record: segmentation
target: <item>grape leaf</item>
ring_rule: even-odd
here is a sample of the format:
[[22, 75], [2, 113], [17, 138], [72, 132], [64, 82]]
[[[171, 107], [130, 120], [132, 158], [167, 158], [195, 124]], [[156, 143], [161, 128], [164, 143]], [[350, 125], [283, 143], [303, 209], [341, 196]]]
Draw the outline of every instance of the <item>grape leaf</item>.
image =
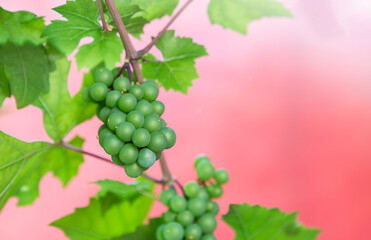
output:
[[[56, 177], [60, 179], [64, 186], [77, 174], [79, 165], [82, 163], [83, 159], [81, 154], [74, 152], [56, 145], [45, 142], [36, 142], [26, 143], [10, 136], [0, 131], [0, 151], [3, 155], [0, 159], [0, 209], [4, 206], [7, 200], [12, 196], [18, 197], [18, 206], [30, 204], [38, 197], [39, 192], [38, 185], [43, 176], [48, 172], [52, 171]], [[77, 147], [81, 147], [83, 143], [82, 138], [76, 137], [69, 143]]]
[[183, 93], [187, 93], [188, 87], [192, 86], [192, 80], [199, 78], [195, 66], [195, 59], [199, 57], [207, 55], [206, 49], [201, 45], [194, 43], [191, 38], [174, 37], [174, 30], [169, 30], [162, 36], [156, 44], [156, 46], [162, 53], [163, 57], [162, 61], [158, 60], [152, 55], [148, 54], [146, 57], [147, 61], [143, 62], [143, 74], [145, 78], [152, 79], [158, 79], [166, 90], [172, 89]]
[[0, 66], [0, 108], [5, 98], [10, 97], [10, 90], [8, 77], [6, 75], [4, 67], [1, 63]]
[[[78, 52], [75, 57], [76, 57], [76, 62], [79, 70], [86, 66], [89, 70], [93, 68], [102, 62], [104, 62], [106, 67], [110, 68], [114, 68], [117, 62], [120, 62], [121, 59], [119, 54], [116, 53], [118, 52], [122, 53], [123, 47], [121, 40], [112, 32], [108, 32], [107, 34], [101, 33], [101, 37], [96, 39], [92, 42], [84, 45], [80, 47]], [[112, 49], [116, 49], [113, 52]]]
[[166, 15], [171, 15], [178, 4], [178, 0], [133, 0], [139, 7], [145, 11], [143, 15], [144, 18], [150, 21], [156, 18], [160, 18]]
[[114, 240], [146, 240], [153, 239], [153, 237], [157, 235], [156, 234], [157, 229], [163, 222], [161, 218], [153, 218], [152, 220], [151, 218], [149, 224], [138, 227], [136, 231], [131, 233], [125, 234], [123, 236], [112, 239]]
[[[72, 240], [94, 240], [111, 239], [122, 235], [126, 233], [134, 232], [143, 222], [147, 215], [154, 199], [148, 196], [152, 193], [154, 184], [150, 183], [150, 188], [146, 190], [137, 190], [132, 197], [121, 193], [128, 191], [132, 191], [130, 185], [119, 183], [115, 183], [111, 180], [97, 182], [103, 188], [95, 197], [91, 198], [88, 206], [83, 208], [77, 208], [75, 212], [51, 223], [51, 225], [60, 228]], [[138, 187], [142, 184], [149, 185], [147, 180], [143, 182], [135, 183]], [[107, 203], [114, 203], [107, 207]]]
[[31, 103], [42, 93], [48, 92], [49, 88], [48, 75], [49, 77], [49, 64], [45, 48], [41, 45], [37, 45], [27, 42], [21, 45], [20, 45], [9, 42], [5, 44], [0, 44], [0, 62], [4, 67], [8, 77], [11, 93], [15, 97], [18, 108], [23, 108]]
[[291, 17], [292, 15], [281, 3], [269, 0], [211, 0], [208, 7], [208, 14], [212, 24], [219, 24], [225, 28], [228, 28], [243, 34], [247, 34], [247, 26], [251, 21], [259, 19], [263, 17]]
[[316, 239], [316, 237], [319, 233], [319, 230], [315, 229], [305, 228], [296, 221], [297, 213], [286, 214], [277, 209], [269, 209], [257, 205], [253, 206], [245, 203], [241, 205], [235, 204], [231, 204], [228, 213], [223, 216], [223, 220], [233, 228], [236, 232], [235, 240], [264, 240], [268, 239], [285, 240], [307, 240]]
[[[95, 104], [85, 102], [82, 97], [82, 90], [73, 97], [70, 96], [67, 85], [67, 80], [70, 67], [70, 63], [66, 58], [62, 58], [55, 61], [56, 66], [56, 70], [50, 73], [50, 90], [48, 94], [43, 94], [35, 101], [34, 105], [40, 108], [44, 114], [44, 126], [46, 131], [50, 138], [57, 142], [63, 139], [67, 133], [71, 131], [75, 126], [94, 116], [96, 107]], [[87, 86], [91, 85], [93, 82], [93, 78], [91, 73], [84, 74], [84, 79], [82, 89]]]
[[7, 11], [0, 7], [0, 44], [4, 44], [10, 41], [20, 45], [26, 42], [30, 42], [36, 44], [36, 45], [44, 43], [44, 39], [41, 38], [41, 34], [45, 26], [44, 21], [41, 17], [36, 17], [36, 15], [30, 12], [25, 11], [11, 12]]

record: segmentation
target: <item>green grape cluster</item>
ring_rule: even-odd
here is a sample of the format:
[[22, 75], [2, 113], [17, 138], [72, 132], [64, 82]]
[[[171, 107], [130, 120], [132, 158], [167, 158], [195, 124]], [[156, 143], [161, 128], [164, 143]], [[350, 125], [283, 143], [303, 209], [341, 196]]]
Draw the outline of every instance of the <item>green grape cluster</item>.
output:
[[162, 214], [162, 218], [163, 224], [157, 228], [156, 236], [156, 240], [216, 240], [213, 233], [217, 225], [216, 216], [219, 211], [219, 206], [213, 199], [221, 197], [223, 192], [222, 185], [228, 182], [229, 176], [227, 172], [223, 169], [215, 170], [208, 157], [203, 155], [196, 158], [195, 165], [198, 177], [198, 182], [189, 182], [185, 185], [184, 190], [185, 196], [178, 195], [174, 189], [170, 188], [162, 191], [160, 197], [161, 202], [168, 207], [168, 211]]
[[113, 72], [106, 68], [100, 68], [94, 71], [94, 79], [95, 83], [91, 86], [83, 90], [83, 98], [87, 101], [92, 101], [98, 104], [97, 111], [98, 118], [103, 121], [103, 125], [99, 128], [98, 135], [99, 142], [107, 154], [111, 155], [112, 161], [116, 164], [124, 167], [126, 174], [130, 177], [135, 178], [142, 174], [142, 172], [151, 167], [160, 156], [162, 151], [170, 148], [175, 144], [176, 138], [175, 132], [171, 128], [167, 127], [165, 121], [160, 117], [164, 113], [165, 107], [163, 103], [156, 100], [159, 93], [159, 88], [156, 82], [152, 81], [147, 81], [139, 85], [131, 83], [127, 77], [120, 76], [115, 79]]

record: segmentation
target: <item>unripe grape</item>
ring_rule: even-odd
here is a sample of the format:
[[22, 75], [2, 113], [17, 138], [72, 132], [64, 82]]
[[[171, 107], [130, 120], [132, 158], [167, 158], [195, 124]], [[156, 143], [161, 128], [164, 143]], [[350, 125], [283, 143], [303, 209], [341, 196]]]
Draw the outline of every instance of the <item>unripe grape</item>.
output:
[[128, 113], [134, 109], [137, 103], [137, 100], [135, 96], [129, 93], [125, 93], [127, 94], [122, 94], [122, 95], [118, 101], [117, 104], [119, 109], [123, 111], [124, 112]]
[[203, 233], [207, 234], [211, 233], [216, 229], [217, 223], [214, 215], [209, 213], [202, 215], [198, 220], [198, 224], [201, 228]]
[[150, 82], [144, 82], [141, 86], [143, 90], [144, 94], [143, 98], [148, 101], [150, 102], [154, 101], [158, 97], [159, 91], [158, 85], [156, 83]]
[[211, 193], [210, 194], [212, 198], [220, 198], [223, 194], [223, 190], [221, 186], [219, 185], [215, 185], [213, 188]]
[[122, 162], [126, 164], [130, 164], [135, 163], [138, 157], [138, 149], [135, 145], [131, 143], [126, 143], [121, 149], [119, 153], [119, 157]]
[[198, 165], [198, 164], [204, 161], [210, 162], [210, 160], [206, 155], [202, 154], [200, 154], [195, 160], [194, 165], [196, 169]]
[[128, 113], [126, 121], [132, 123], [137, 129], [142, 127], [144, 123], [144, 117], [142, 113], [138, 111], [130, 111], [132, 112]]
[[215, 170], [213, 166], [210, 162], [204, 161], [202, 162], [201, 162], [197, 165], [196, 170], [198, 176], [200, 180], [208, 180], [214, 176]]
[[154, 110], [152, 105], [146, 100], [142, 99], [142, 101], [141, 99], [135, 107], [135, 110], [141, 112], [143, 115], [145, 117], [149, 115], [154, 113]]
[[111, 109], [111, 114], [116, 112], [123, 113], [119, 108], [115, 107]]
[[147, 129], [150, 133], [161, 130], [161, 123], [160, 119], [156, 113], [154, 113], [149, 115], [145, 118], [145, 119], [144, 123], [143, 128]]
[[197, 197], [206, 200], [204, 201], [208, 201], [210, 198], [210, 196], [206, 189], [202, 187], [200, 187], [200, 189], [198, 193]]
[[143, 148], [141, 147], [146, 147], [149, 143], [151, 139], [150, 134], [146, 129], [141, 128], [136, 130], [135, 130], [132, 137], [132, 142], [138, 147]]
[[100, 83], [102, 83], [109, 87], [111, 85], [112, 85], [113, 80], [113, 76], [112, 72], [108, 69], [104, 67], [100, 68], [97, 68], [99, 69], [95, 70], [93, 75], [95, 82]]
[[107, 122], [108, 118], [111, 113], [111, 109], [107, 107], [102, 107], [104, 108], [100, 109], [98, 116], [99, 119], [104, 122]]
[[193, 198], [188, 201], [187, 208], [193, 215], [197, 217], [200, 216], [206, 212], [206, 201], [204, 199], [198, 198]]
[[154, 154], [156, 154], [156, 160], [160, 159], [162, 152], [158, 152]]
[[194, 216], [190, 211], [186, 210], [183, 210], [185, 211], [181, 211], [178, 215], [177, 214], [176, 221], [185, 227], [193, 223], [194, 221]]
[[187, 197], [189, 198], [193, 198], [197, 196], [200, 189], [200, 187], [198, 183], [194, 182], [189, 182], [185, 185], [184, 190], [184, 191]]
[[116, 77], [119, 73], [121, 69], [122, 68], [116, 67], [115, 68], [111, 70], [113, 77], [116, 78]]
[[118, 125], [124, 122], [125, 122], [125, 114], [120, 112], [113, 112], [115, 113], [111, 113], [108, 118], [107, 123], [108, 126], [111, 131], [115, 131]]
[[156, 155], [152, 151], [147, 148], [144, 148], [140, 150], [137, 162], [138, 162], [139, 165], [144, 168], [147, 169], [153, 165], [155, 163], [156, 159]]
[[111, 157], [112, 161], [117, 165], [122, 166], [125, 164], [122, 162], [121, 162], [118, 156], [119, 155], [112, 155]]
[[129, 92], [130, 93], [134, 95], [136, 97], [137, 101], [140, 101], [143, 97], [144, 93], [142, 89], [139, 85], [134, 85], [130, 87]]
[[171, 223], [166, 224], [163, 230], [163, 235], [165, 240], [182, 240], [184, 236], [184, 229], [180, 224], [175, 222], [171, 222]]
[[[151, 139], [147, 147], [149, 149], [156, 153], [158, 153], [165, 149], [165, 148], [167, 145], [167, 140], [165, 136], [160, 132], [154, 132], [152, 133], [151, 134]], [[156, 156], [156, 159], [160, 158], [158, 157], [160, 156]]]
[[175, 145], [176, 139], [176, 135], [173, 129], [172, 129], [168, 127], [165, 127], [161, 129], [160, 132], [164, 134], [167, 140], [167, 144], [166, 149], [168, 149]]
[[164, 119], [160, 118], [161, 124], [161, 128], [165, 128], [167, 125], [167, 124]]
[[203, 237], [199, 240], [217, 240], [215, 236], [212, 234], [209, 234], [202, 236]]
[[83, 89], [82, 93], [82, 97], [84, 101], [88, 102], [92, 102], [93, 100], [90, 95], [90, 87], [87, 87]]
[[173, 197], [172, 197], [169, 204], [170, 208], [173, 212], [178, 213], [186, 209], [187, 207], [187, 202], [185, 198], [181, 196], [177, 195]]
[[130, 83], [129, 79], [128, 79], [125, 77], [119, 77], [113, 81], [113, 86], [114, 90], [116, 90], [122, 93], [124, 93], [128, 91], [130, 87], [131, 83]]
[[167, 212], [166, 212], [162, 214], [162, 218], [163, 222], [168, 223], [175, 221], [176, 217], [177, 216], [173, 213], [169, 211]]
[[99, 138], [99, 143], [103, 148], [103, 143], [106, 137], [111, 135], [115, 135], [107, 128], [103, 129], [100, 132], [98, 136]]
[[108, 129], [107, 125], [105, 124], [103, 124], [103, 126], [102, 124], [98, 130], [98, 137], [104, 129]]
[[104, 100], [108, 92], [108, 89], [106, 85], [100, 82], [98, 83], [94, 83], [90, 88], [90, 96], [94, 101], [99, 102]]
[[125, 165], [124, 170], [125, 168], [125, 172], [127, 175], [128, 176], [132, 178], [136, 178], [140, 176], [142, 173], [144, 169], [141, 167], [135, 162], [134, 163], [127, 165]]
[[215, 202], [213, 201], [209, 201], [207, 204], [206, 210], [209, 214], [210, 213], [214, 215], [217, 215], [219, 211], [219, 205]]
[[120, 151], [123, 146], [124, 145], [122, 141], [121, 141], [114, 135], [110, 135], [106, 137], [103, 142], [103, 147], [106, 153], [110, 155], [117, 155]]
[[156, 231], [156, 240], [165, 240], [164, 235], [163, 237], [163, 233], [165, 226], [165, 224], [163, 224], [159, 226]]
[[132, 136], [135, 130], [136, 130], [134, 125], [132, 123], [128, 122], [123, 122], [118, 125], [116, 130], [116, 134], [119, 139], [125, 142], [129, 142], [132, 140]]
[[219, 184], [223, 184], [227, 183], [229, 179], [229, 175], [227, 171], [223, 169], [220, 169], [216, 171], [214, 177], [215, 181]]
[[150, 103], [152, 104], [150, 105], [152, 105], [155, 112], [156, 113], [160, 116], [164, 113], [165, 109], [165, 105], [160, 101], [154, 101]]
[[105, 103], [108, 107], [113, 108], [117, 106], [117, 103], [120, 98], [123, 95], [118, 91], [113, 90], [115, 91], [111, 91], [107, 94], [106, 98]]
[[188, 240], [200, 240], [200, 239], [202, 235], [202, 230], [197, 224], [194, 224], [187, 226], [185, 230], [185, 239]]
[[171, 189], [165, 189], [167, 190], [163, 190], [160, 195], [160, 200], [164, 205], [169, 206], [170, 201], [176, 194], [175, 190]]

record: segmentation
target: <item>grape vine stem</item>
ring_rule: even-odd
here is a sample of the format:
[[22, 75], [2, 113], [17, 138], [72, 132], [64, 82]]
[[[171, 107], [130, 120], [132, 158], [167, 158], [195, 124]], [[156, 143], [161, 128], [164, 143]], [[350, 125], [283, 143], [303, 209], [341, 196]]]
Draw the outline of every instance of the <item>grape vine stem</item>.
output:
[[[125, 49], [125, 62], [129, 62], [131, 65], [135, 74], [136, 78], [139, 83], [143, 83], [144, 79], [141, 71], [139, 63], [139, 59], [150, 50], [166, 31], [170, 26], [179, 16], [187, 7], [193, 0], [187, 0], [185, 4], [173, 15], [169, 21], [157, 35], [146, 47], [139, 51], [136, 51], [123, 22], [115, 4], [113, 0], [105, 0], [108, 9], [112, 17], [117, 29]], [[174, 179], [169, 169], [164, 156], [163, 153], [159, 161], [160, 161], [161, 168], [163, 177], [162, 176], [162, 180], [165, 185], [173, 184]], [[178, 180], [177, 184], [182, 188], [182, 187]]]

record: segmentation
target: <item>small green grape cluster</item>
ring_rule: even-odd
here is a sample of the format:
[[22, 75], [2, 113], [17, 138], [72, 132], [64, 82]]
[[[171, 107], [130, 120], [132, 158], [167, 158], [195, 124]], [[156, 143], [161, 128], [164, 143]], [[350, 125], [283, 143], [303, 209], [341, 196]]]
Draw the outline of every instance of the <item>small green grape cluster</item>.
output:
[[156, 240], [216, 240], [213, 233], [217, 225], [216, 216], [219, 211], [219, 207], [217, 203], [211, 199], [220, 198], [223, 192], [221, 186], [229, 181], [229, 175], [223, 168], [216, 171], [210, 161], [206, 156], [203, 155], [196, 158], [195, 165], [198, 176], [198, 182], [188, 182], [184, 188], [184, 197], [177, 194], [175, 190], [171, 188], [162, 191], [160, 197], [162, 203], [168, 206], [169, 210], [162, 215], [162, 220], [164, 224], [157, 228], [156, 236]]
[[159, 88], [156, 82], [152, 81], [147, 81], [139, 85], [131, 83], [126, 77], [120, 76], [114, 79], [114, 75], [108, 68], [100, 68], [93, 72], [95, 83], [91, 86], [83, 90], [83, 98], [87, 101], [92, 101], [98, 103], [97, 116], [104, 124], [99, 128], [98, 135], [99, 142], [107, 154], [112, 155], [112, 161], [116, 164], [124, 167], [126, 173], [129, 177], [136, 178], [144, 171], [153, 165], [157, 159], [159, 159], [163, 150], [171, 148], [175, 144], [176, 138], [175, 132], [171, 128], [167, 127], [165, 122], [160, 116], [164, 113], [165, 107], [163, 103], [156, 100], [159, 93]]

